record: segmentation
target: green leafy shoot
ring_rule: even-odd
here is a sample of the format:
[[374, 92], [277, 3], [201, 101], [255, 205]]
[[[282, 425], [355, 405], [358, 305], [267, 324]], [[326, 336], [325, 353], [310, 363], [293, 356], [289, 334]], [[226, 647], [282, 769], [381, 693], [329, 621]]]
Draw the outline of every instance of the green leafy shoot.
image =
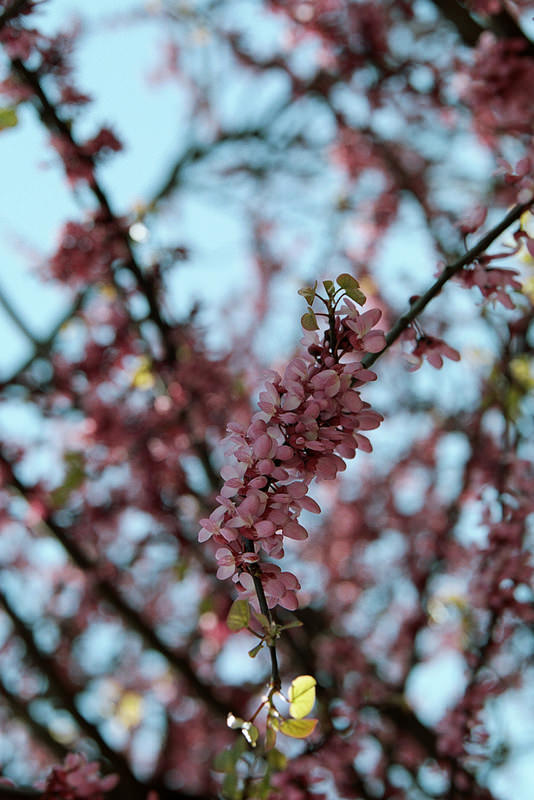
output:
[[350, 298], [360, 305], [364, 305], [366, 298], [363, 292], [359, 288], [359, 283], [354, 277], [347, 273], [343, 273], [336, 278], [336, 282], [349, 298]]

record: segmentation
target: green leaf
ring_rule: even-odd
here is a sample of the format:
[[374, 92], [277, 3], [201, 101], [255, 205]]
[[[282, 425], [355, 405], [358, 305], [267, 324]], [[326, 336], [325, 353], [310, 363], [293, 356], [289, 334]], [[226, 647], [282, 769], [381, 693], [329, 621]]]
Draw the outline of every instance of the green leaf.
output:
[[286, 756], [276, 748], [272, 748], [267, 755], [267, 762], [270, 767], [275, 770], [281, 770], [285, 769], [288, 760]]
[[255, 617], [265, 631], [266, 633], [270, 633], [271, 628], [270, 623], [266, 615], [259, 612], [255, 612]]
[[262, 641], [250, 650], [249, 649], [248, 654], [251, 658], [255, 658], [262, 648], [264, 643], [263, 639]]
[[336, 281], [340, 287], [344, 290], [345, 294], [360, 305], [364, 304], [366, 299], [365, 295], [359, 288], [359, 283], [354, 277], [347, 273], [343, 273], [337, 277]]
[[315, 693], [316, 679], [309, 675], [303, 675], [294, 679], [291, 684], [288, 694], [290, 703], [289, 714], [296, 719], [301, 719], [307, 715], [311, 710], [315, 702]]
[[279, 627], [281, 631], [303, 626], [303, 622], [299, 620], [296, 619]]
[[335, 292], [334, 283], [330, 280], [325, 280], [324, 282], [323, 280], [323, 285], [330, 298]]
[[301, 317], [301, 324], [304, 329], [310, 331], [317, 330], [319, 326], [318, 326], [316, 318], [314, 312], [309, 307], [309, 311]]
[[15, 127], [18, 123], [18, 118], [17, 113], [15, 108], [7, 107], [3, 108], [0, 108], [0, 130]]
[[253, 723], [249, 722], [245, 722], [242, 727], [242, 733], [247, 742], [253, 747], [255, 747], [259, 737], [259, 731]]
[[298, 294], [304, 297], [309, 305], [312, 305], [316, 294], [317, 283], [316, 281], [313, 287], [304, 287], [298, 290]]
[[232, 748], [227, 748], [216, 755], [213, 764], [213, 769], [218, 772], [228, 772], [232, 770], [236, 762], [238, 756], [233, 752]]
[[248, 625], [250, 618], [250, 607], [248, 601], [243, 599], [238, 599], [233, 602], [227, 618], [227, 625], [230, 630], [237, 631], [243, 629]]
[[241, 797], [241, 792], [238, 787], [238, 780], [237, 776], [233, 771], [225, 775], [222, 786], [222, 795], [225, 800], [239, 800]]
[[287, 736], [300, 739], [305, 738], [314, 731], [318, 721], [317, 719], [311, 719], [287, 719], [282, 722], [280, 726], [280, 731]]

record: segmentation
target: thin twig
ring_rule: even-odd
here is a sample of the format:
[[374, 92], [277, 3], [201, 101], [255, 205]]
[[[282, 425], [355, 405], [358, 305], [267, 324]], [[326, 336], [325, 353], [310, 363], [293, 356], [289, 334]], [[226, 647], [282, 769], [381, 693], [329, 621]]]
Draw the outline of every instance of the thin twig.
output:
[[366, 368], [370, 367], [398, 338], [440, 292], [443, 286], [460, 270], [474, 261], [487, 250], [490, 245], [514, 222], [534, 204], [534, 197], [513, 207], [503, 220], [482, 237], [479, 242], [454, 263], [446, 267], [432, 286], [414, 302], [410, 305], [410, 309], [401, 316], [386, 335], [386, 346], [377, 353], [369, 353], [362, 360], [362, 365]]
[[134, 789], [139, 787], [139, 783], [134, 776], [126, 759], [122, 754], [112, 749], [104, 739], [96, 726], [85, 718], [78, 709], [76, 701], [76, 693], [66, 683], [53, 659], [38, 648], [31, 632], [16, 612], [14, 607], [3, 592], [0, 592], [0, 604], [10, 619], [16, 634], [24, 643], [29, 657], [48, 680], [51, 693], [61, 701], [82, 730], [97, 744], [102, 755], [107, 759], [113, 770], [119, 774], [124, 783]]
[[[261, 612], [267, 619], [272, 626], [273, 620], [272, 615], [268, 606], [259, 571], [256, 564], [249, 565], [248, 570], [253, 579], [256, 594]], [[271, 683], [274, 690], [279, 691], [281, 687], [281, 681], [277, 657], [276, 645], [274, 642], [268, 645], [271, 661]], [[249, 540], [245, 540], [244, 544], [246, 552], [254, 552], [254, 546], [253, 542]]]

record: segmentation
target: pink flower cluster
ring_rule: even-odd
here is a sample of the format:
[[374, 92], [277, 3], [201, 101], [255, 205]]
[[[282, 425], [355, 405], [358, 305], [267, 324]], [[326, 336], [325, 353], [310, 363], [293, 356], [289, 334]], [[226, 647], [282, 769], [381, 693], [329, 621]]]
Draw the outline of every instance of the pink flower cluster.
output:
[[425, 358], [430, 365], [437, 369], [441, 369], [444, 363], [443, 359], [447, 358], [454, 361], [460, 361], [460, 355], [458, 351], [450, 346], [442, 339], [424, 334], [418, 335], [414, 328], [410, 328], [405, 332], [404, 339], [411, 339], [415, 341], [415, 345], [412, 351], [407, 356], [409, 363], [408, 369], [411, 371], [417, 370], [422, 364]]
[[105, 219], [102, 213], [97, 212], [92, 219], [82, 222], [69, 221], [63, 226], [59, 247], [47, 265], [52, 277], [76, 287], [86, 282], [91, 283], [110, 280], [112, 262], [117, 259], [126, 259], [128, 255], [125, 243], [125, 230], [114, 220]]
[[[82, 180], [92, 184], [94, 180], [95, 159], [110, 152], [119, 152], [123, 146], [110, 129], [104, 127], [92, 138], [86, 141], [83, 145], [79, 145], [67, 138], [58, 135], [52, 136], [50, 142], [62, 159], [68, 181], [72, 186]], [[72, 101], [74, 96], [70, 95], [66, 97]]]
[[505, 308], [512, 309], [516, 306], [506, 289], [521, 291], [521, 282], [515, 280], [518, 274], [516, 270], [499, 267], [490, 267], [486, 266], [489, 260], [496, 256], [487, 256], [478, 260], [472, 267], [461, 270], [455, 277], [466, 288], [477, 286], [485, 299], [501, 303]]
[[494, 146], [497, 137], [503, 134], [530, 137], [534, 119], [531, 98], [531, 89], [534, 79], [534, 60], [525, 53], [526, 43], [519, 39], [508, 39], [498, 40], [493, 34], [486, 32], [481, 36], [477, 45], [475, 59], [459, 82], [461, 99], [470, 107], [474, 115], [475, 128], [480, 138], [490, 146]]
[[252, 590], [251, 564], [260, 576], [269, 606], [281, 605], [289, 609], [297, 608], [296, 591], [300, 587], [294, 575], [282, 571], [273, 564], [260, 564], [260, 550], [274, 558], [284, 557], [283, 538], [302, 540], [309, 534], [298, 520], [303, 510], [319, 514], [320, 508], [308, 493], [312, 479], [334, 479], [345, 467], [344, 459], [354, 458], [357, 450], [371, 451], [370, 441], [361, 432], [377, 428], [383, 418], [361, 399], [359, 389], [366, 383], [376, 378], [375, 374], [361, 366], [361, 358], [367, 352], [379, 352], [385, 345], [384, 332], [372, 330], [382, 314], [377, 308], [361, 314], [347, 298], [342, 315], [334, 317], [332, 328], [326, 331], [322, 340], [315, 334], [308, 351], [290, 361], [283, 375], [271, 371], [259, 399], [259, 409], [247, 428], [231, 424], [229, 439], [233, 462], [220, 471], [225, 482], [218, 499], [219, 505], [208, 518], [201, 520], [200, 542], [213, 538], [220, 546], [216, 553], [219, 566], [217, 574], [220, 579], [232, 577], [240, 591]]
[[52, 770], [43, 785], [39, 787], [42, 791], [42, 800], [103, 800], [104, 794], [114, 788], [118, 782], [118, 775], [109, 775], [103, 778], [99, 774], [99, 764], [95, 762], [88, 762], [83, 755], [71, 753], [67, 755], [63, 765]]

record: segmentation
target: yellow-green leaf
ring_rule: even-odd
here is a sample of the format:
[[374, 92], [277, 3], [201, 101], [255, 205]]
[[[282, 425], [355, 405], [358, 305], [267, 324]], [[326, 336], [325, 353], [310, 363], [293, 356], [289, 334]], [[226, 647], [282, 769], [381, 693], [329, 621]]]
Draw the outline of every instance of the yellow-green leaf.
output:
[[314, 731], [318, 721], [317, 719], [311, 719], [287, 719], [282, 722], [280, 726], [280, 731], [287, 736], [294, 738], [305, 738]]
[[304, 329], [310, 331], [317, 330], [318, 326], [316, 318], [314, 313], [310, 310], [307, 314], [302, 315], [301, 320], [301, 324]]
[[275, 748], [268, 753], [267, 758], [268, 765], [273, 769], [278, 771], [285, 769], [288, 760], [286, 756]]
[[235, 600], [230, 609], [227, 619], [227, 625], [230, 630], [237, 631], [243, 629], [248, 625], [250, 618], [250, 609], [248, 601], [243, 599]]
[[0, 130], [13, 127], [17, 125], [18, 121], [17, 113], [15, 108], [6, 107], [4, 108], [0, 108]]
[[315, 702], [315, 693], [316, 679], [309, 675], [303, 675], [293, 679], [288, 693], [290, 704], [289, 712], [292, 717], [296, 719], [301, 719], [307, 715], [311, 710]]

